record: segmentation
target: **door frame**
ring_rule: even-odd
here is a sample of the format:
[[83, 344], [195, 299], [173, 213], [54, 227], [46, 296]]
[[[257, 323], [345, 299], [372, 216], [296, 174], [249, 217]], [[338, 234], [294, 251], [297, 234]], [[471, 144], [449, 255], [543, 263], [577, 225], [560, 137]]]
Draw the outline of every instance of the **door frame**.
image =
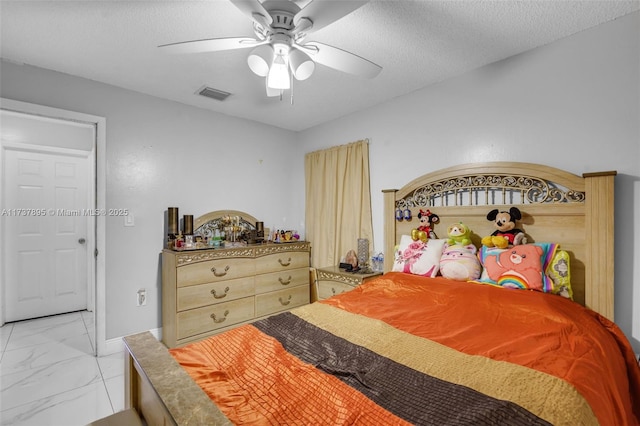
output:
[[[15, 112], [57, 119], [86, 123], [93, 125], [95, 129], [95, 144], [93, 152], [93, 173], [95, 178], [94, 197], [92, 202], [96, 209], [104, 211], [106, 203], [106, 118], [98, 116], [18, 101], [0, 97], [0, 109]], [[106, 355], [106, 264], [105, 260], [106, 248], [106, 216], [96, 215], [94, 221], [90, 221], [90, 234], [94, 233], [95, 248], [97, 254], [91, 263], [89, 272], [90, 278], [88, 293], [93, 295], [93, 300], [87, 305], [93, 308], [94, 315], [96, 355]], [[5, 323], [5, 312], [4, 283], [0, 279], [0, 292], [2, 296], [0, 306], [0, 326]], [[1, 261], [0, 262], [0, 277], [5, 272]], [[3, 161], [2, 156], [3, 149], [0, 149], [0, 161]], [[0, 240], [3, 240], [2, 230], [0, 226]], [[0, 259], [5, 260], [4, 254], [1, 253]]]

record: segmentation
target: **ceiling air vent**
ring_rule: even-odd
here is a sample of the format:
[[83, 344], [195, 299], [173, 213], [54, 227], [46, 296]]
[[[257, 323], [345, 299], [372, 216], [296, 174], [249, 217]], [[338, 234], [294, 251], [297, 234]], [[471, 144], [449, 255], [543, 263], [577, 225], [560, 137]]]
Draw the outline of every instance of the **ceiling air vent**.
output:
[[204, 87], [200, 89], [197, 93], [202, 96], [214, 99], [220, 101], [224, 101], [229, 95], [230, 97], [230, 93], [212, 88], [210, 87], [204, 86]]

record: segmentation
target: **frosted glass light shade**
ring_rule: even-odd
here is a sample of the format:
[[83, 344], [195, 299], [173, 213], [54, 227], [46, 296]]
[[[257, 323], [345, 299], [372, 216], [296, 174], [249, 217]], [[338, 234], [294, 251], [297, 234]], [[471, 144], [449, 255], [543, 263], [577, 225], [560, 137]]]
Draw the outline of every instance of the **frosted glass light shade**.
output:
[[281, 96], [282, 92], [283, 94], [282, 90], [278, 89], [270, 88], [267, 83], [267, 79], [265, 79], [266, 93], [268, 97], [276, 97]]
[[310, 77], [313, 73], [315, 69], [315, 64], [313, 60], [305, 53], [297, 49], [292, 49], [292, 50], [289, 56], [289, 61], [292, 72], [294, 76], [297, 80], [305, 80]]
[[262, 77], [266, 77], [269, 72], [269, 67], [273, 60], [274, 52], [272, 46], [267, 44], [264, 44], [253, 49], [249, 55], [247, 59], [248, 64], [251, 70], [257, 75]]
[[278, 54], [275, 58], [267, 76], [267, 86], [270, 88], [277, 89], [286, 90], [290, 88], [290, 79], [288, 67], [285, 56]]

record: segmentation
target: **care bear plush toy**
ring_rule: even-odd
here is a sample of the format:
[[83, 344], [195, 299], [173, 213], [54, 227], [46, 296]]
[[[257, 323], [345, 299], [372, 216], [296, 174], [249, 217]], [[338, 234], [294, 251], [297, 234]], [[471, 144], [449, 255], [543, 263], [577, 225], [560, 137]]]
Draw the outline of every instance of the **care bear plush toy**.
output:
[[503, 287], [526, 289], [543, 290], [542, 269], [540, 258], [543, 253], [543, 249], [539, 246], [531, 244], [518, 245], [503, 251], [499, 251], [498, 255], [488, 255], [484, 260], [485, 270], [487, 271], [489, 278], [496, 282]]
[[501, 211], [494, 209], [487, 214], [487, 220], [494, 222], [496, 229], [490, 236], [483, 237], [481, 241], [482, 245], [489, 247], [505, 248], [509, 246], [524, 244], [527, 242], [524, 232], [516, 227], [516, 221], [522, 218], [520, 210], [516, 207], [511, 207], [509, 211]]

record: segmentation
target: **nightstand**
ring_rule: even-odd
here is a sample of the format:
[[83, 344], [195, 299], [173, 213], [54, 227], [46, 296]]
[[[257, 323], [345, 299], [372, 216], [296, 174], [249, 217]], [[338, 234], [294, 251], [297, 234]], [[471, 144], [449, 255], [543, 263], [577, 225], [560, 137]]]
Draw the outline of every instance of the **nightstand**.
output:
[[330, 266], [316, 269], [316, 278], [315, 287], [316, 293], [313, 301], [325, 299], [330, 297], [353, 289], [367, 280], [382, 275], [382, 272], [362, 273], [358, 273], [348, 272], [336, 266]]

